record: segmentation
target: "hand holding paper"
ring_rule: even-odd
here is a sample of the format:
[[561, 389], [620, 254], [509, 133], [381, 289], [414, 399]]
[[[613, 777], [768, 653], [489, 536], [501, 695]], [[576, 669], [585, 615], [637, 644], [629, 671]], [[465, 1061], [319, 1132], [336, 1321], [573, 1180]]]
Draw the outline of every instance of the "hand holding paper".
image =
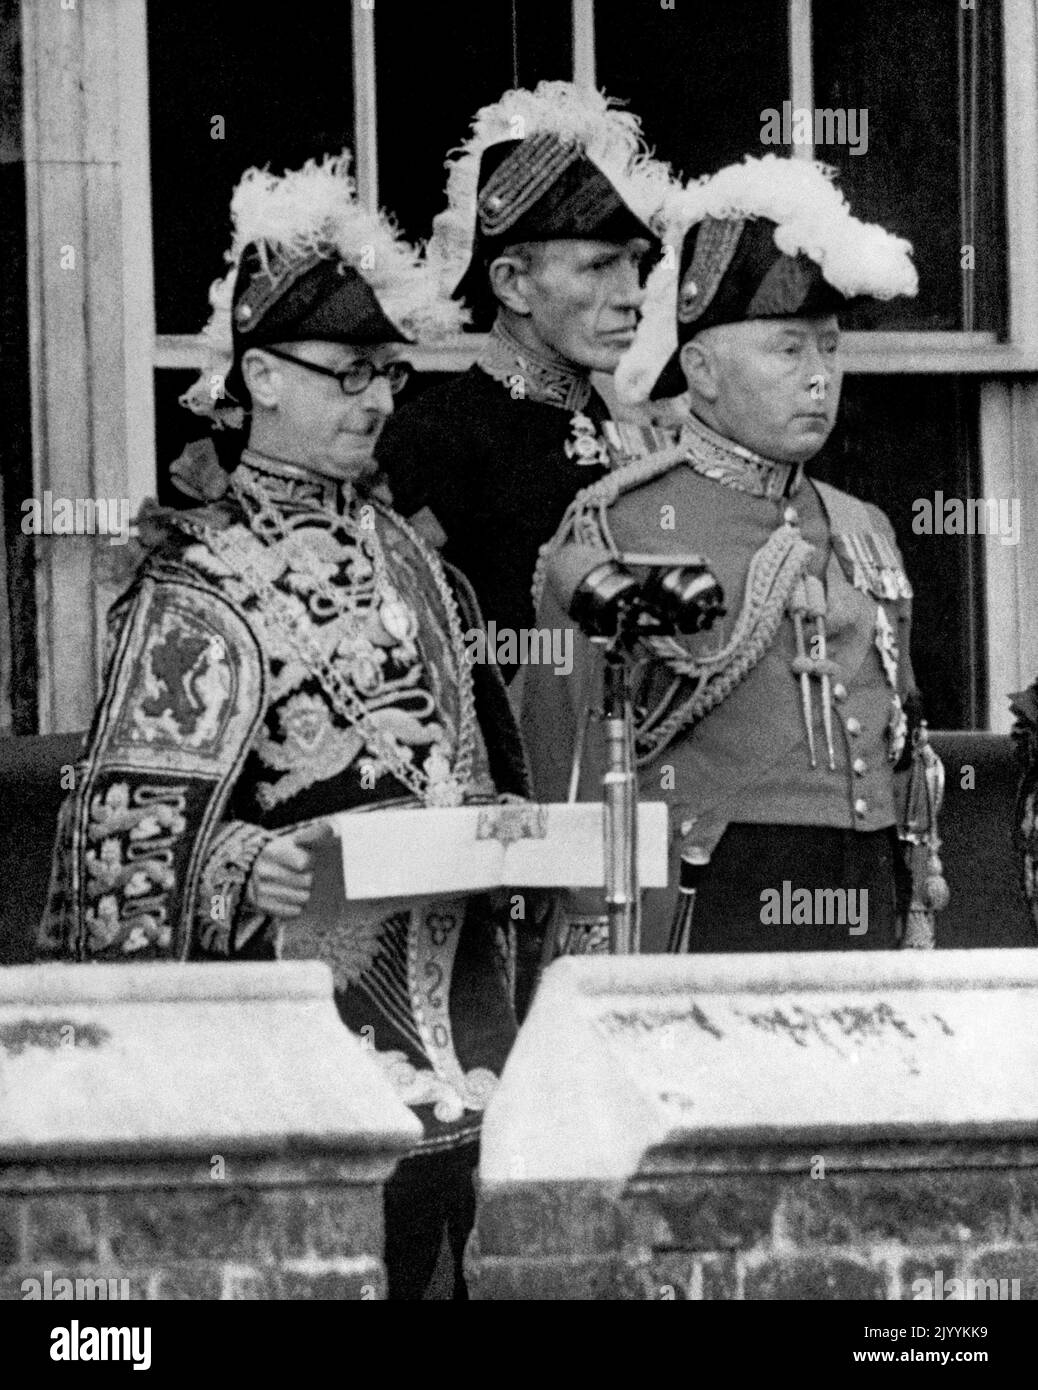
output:
[[[486, 891], [497, 887], [604, 887], [603, 816], [601, 803], [531, 804], [474, 806], [444, 809], [397, 809], [334, 816], [328, 819], [341, 843], [341, 871], [348, 900]], [[667, 809], [665, 803], [642, 803], [639, 809], [639, 877], [643, 888], [667, 885]]]
[[317, 821], [271, 840], [256, 859], [246, 890], [246, 901], [259, 911], [287, 920], [298, 917], [309, 901], [313, 885], [313, 869], [314, 857], [309, 847], [334, 839], [334, 832], [327, 822]]

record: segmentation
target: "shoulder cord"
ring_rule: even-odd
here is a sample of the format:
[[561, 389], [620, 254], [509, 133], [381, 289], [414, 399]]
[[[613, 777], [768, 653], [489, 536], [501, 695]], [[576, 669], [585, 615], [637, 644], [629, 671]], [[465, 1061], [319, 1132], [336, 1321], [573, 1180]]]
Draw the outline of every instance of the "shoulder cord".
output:
[[613, 539], [608, 522], [607, 511], [620, 494], [655, 479], [668, 471], [685, 456], [685, 447], [679, 443], [624, 464], [578, 493], [567, 509], [553, 537], [540, 548], [531, 589], [535, 610], [539, 608], [545, 587], [547, 563], [552, 555], [568, 541], [606, 549], [614, 556], [620, 553]]
[[639, 766], [651, 761], [684, 729], [704, 717], [733, 691], [759, 663], [783, 621], [789, 596], [804, 572], [814, 547], [802, 537], [797, 527], [787, 522], [773, 534], [752, 560], [747, 580], [747, 595], [730, 641], [720, 651], [701, 659], [692, 658], [672, 639], [650, 639], [648, 644], [678, 675], [698, 682], [689, 698], [653, 730], [641, 729], [636, 736]]
[[[780, 627], [791, 592], [803, 574], [814, 547], [802, 537], [795, 523], [784, 522], [752, 559], [747, 578], [745, 601], [728, 644], [705, 658], [692, 658], [674, 639], [649, 639], [645, 645], [679, 676], [698, 682], [691, 696], [650, 733], [644, 722], [638, 733], [638, 766], [651, 761], [683, 730], [721, 703], [759, 662]], [[603, 547], [614, 555], [620, 554], [608, 525], [608, 509], [620, 494], [658, 478], [686, 455], [687, 445], [679, 443], [622, 466], [576, 495], [554, 537], [540, 551], [533, 581], [534, 603], [539, 606], [545, 584], [547, 564], [552, 554], [567, 541]], [[662, 703], [667, 704], [676, 690], [672, 684]]]

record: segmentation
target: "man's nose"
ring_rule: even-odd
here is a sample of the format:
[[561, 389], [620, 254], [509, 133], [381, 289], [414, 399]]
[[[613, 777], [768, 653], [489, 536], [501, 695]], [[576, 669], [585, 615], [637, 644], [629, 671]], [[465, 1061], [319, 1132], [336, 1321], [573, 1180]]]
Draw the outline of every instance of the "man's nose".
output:
[[394, 410], [394, 398], [388, 382], [385, 376], [376, 376], [370, 383], [361, 397], [361, 405], [366, 409], [385, 418], [391, 416]]
[[641, 283], [637, 265], [627, 263], [619, 270], [611, 298], [614, 306], [636, 310], [640, 309], [645, 299], [645, 289]]
[[831, 354], [822, 353], [815, 347], [806, 356], [804, 366], [807, 384], [813, 396], [819, 399], [825, 399], [830, 392], [839, 372], [839, 366]]

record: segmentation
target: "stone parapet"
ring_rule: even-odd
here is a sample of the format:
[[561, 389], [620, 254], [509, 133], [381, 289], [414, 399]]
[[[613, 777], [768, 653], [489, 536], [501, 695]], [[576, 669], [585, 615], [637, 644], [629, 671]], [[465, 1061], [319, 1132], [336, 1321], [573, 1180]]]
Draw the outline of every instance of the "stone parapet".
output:
[[565, 960], [550, 969], [485, 1119], [479, 1221], [469, 1260], [474, 1297], [486, 1299], [892, 1299], [977, 1297], [1038, 1298], [1038, 960], [1030, 950], [940, 953]]
[[381, 1191], [397, 1160], [420, 1137], [419, 1123], [393, 1092], [363, 1046], [340, 1023], [326, 966], [311, 962], [294, 964], [47, 965], [0, 970], [0, 1298], [53, 1297], [161, 1299], [382, 1298], [385, 1291]]

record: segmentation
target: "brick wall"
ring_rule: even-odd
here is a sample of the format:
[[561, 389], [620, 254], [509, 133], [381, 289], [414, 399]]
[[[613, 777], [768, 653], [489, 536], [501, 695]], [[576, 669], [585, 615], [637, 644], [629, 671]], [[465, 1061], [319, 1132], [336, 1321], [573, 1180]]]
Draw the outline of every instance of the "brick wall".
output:
[[1019, 1299], [1038, 1299], [1038, 1146], [897, 1145], [831, 1152], [758, 1149], [694, 1155], [656, 1167], [651, 1162], [623, 1186], [598, 1182], [512, 1183], [484, 1190], [470, 1265], [474, 1298], [488, 1299], [896, 1300], [916, 1297], [912, 1281], [942, 1272], [946, 1297], [953, 1279], [1009, 1280], [1019, 1279]]
[[333, 1000], [331, 972], [318, 962], [233, 964], [47, 965], [0, 969], [0, 1299], [96, 1297], [104, 1280], [104, 1296], [138, 1299], [382, 1299], [387, 1291], [383, 1259], [383, 1188], [398, 1159], [420, 1136], [420, 1127], [360, 1042], [342, 1026]]
[[213, 1164], [185, 1161], [143, 1166], [82, 1164], [0, 1170], [0, 1300], [26, 1298], [23, 1281], [50, 1278], [51, 1291], [60, 1291], [59, 1278], [125, 1280], [131, 1299], [382, 1299], [386, 1293], [382, 1251], [382, 1184], [372, 1172], [364, 1178], [332, 1160], [317, 1157], [294, 1160], [227, 1160], [222, 1177], [213, 1178]]
[[550, 966], [485, 1116], [480, 1170], [481, 1202], [469, 1264], [474, 1297], [490, 1299], [910, 1300], [924, 1292], [914, 1280], [940, 1281], [939, 1299], [971, 1295], [951, 1281], [1007, 1281], [1001, 1296], [1038, 1299], [1038, 1078], [1033, 1041], [1038, 1027], [1038, 954], [1028, 949], [679, 957], [570, 958]]

